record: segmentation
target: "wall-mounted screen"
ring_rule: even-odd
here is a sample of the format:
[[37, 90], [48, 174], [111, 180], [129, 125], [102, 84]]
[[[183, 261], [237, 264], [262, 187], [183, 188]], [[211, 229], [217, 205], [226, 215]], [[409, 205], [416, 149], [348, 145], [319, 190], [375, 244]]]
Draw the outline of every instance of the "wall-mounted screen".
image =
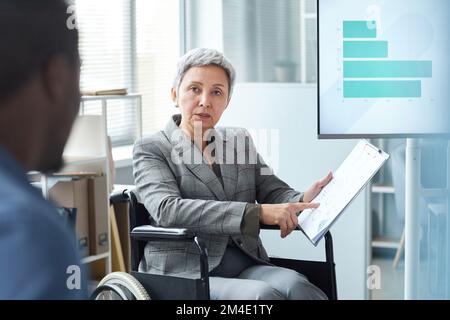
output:
[[318, 138], [387, 137], [411, 137], [449, 135], [450, 129], [450, 0], [317, 0], [318, 18]]

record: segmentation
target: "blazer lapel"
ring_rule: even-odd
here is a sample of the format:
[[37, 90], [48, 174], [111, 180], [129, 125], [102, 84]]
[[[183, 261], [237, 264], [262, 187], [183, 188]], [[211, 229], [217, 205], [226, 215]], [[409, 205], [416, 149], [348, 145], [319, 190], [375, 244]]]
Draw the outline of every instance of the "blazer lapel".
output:
[[175, 115], [166, 127], [165, 132], [173, 147], [172, 154], [172, 161], [175, 160], [179, 164], [184, 164], [190, 172], [203, 182], [212, 191], [219, 201], [225, 201], [227, 198], [221, 183], [204, 158], [201, 152], [190, 139], [183, 132], [176, 124], [177, 116], [180, 117], [179, 115]]
[[208, 187], [215, 195], [219, 201], [223, 201], [228, 200], [221, 183], [218, 178], [211, 169], [207, 163], [197, 165], [193, 164], [186, 164], [186, 166], [194, 175], [205, 183]]
[[218, 133], [216, 137], [216, 160], [220, 165], [222, 177], [224, 185], [225, 192], [229, 201], [234, 199], [238, 176], [238, 171], [236, 155], [236, 151], [233, 145], [232, 141], [227, 140], [227, 137]]

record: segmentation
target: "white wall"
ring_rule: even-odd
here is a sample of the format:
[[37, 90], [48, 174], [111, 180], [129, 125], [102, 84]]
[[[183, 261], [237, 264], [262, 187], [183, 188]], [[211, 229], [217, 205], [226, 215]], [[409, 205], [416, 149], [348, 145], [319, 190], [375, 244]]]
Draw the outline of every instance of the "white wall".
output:
[[187, 11], [187, 24], [186, 37], [187, 35], [186, 44], [188, 50], [198, 47], [202, 47], [208, 43], [207, 47], [214, 48], [220, 51], [223, 51], [223, 40], [222, 36], [223, 32], [222, 13], [222, 0], [197, 0], [188, 2]]
[[[317, 90], [315, 86], [307, 86], [299, 84], [277, 84], [263, 83], [261, 84], [243, 84], [237, 85], [233, 98], [219, 125], [244, 127], [248, 129], [279, 129], [280, 139], [278, 176], [298, 190], [304, 190], [317, 179], [321, 178], [330, 170], [336, 169], [357, 142], [353, 140], [317, 140]], [[339, 299], [364, 299], [366, 294], [366, 248], [367, 244], [366, 229], [366, 205], [365, 192], [362, 192], [340, 218], [331, 229], [334, 241], [334, 251], [336, 264], [338, 293]], [[303, 234], [297, 232], [282, 240], [279, 236], [279, 232], [271, 231], [264, 231], [262, 236], [266, 249], [273, 255], [305, 259], [324, 259], [323, 240], [316, 249], [307, 241]]]

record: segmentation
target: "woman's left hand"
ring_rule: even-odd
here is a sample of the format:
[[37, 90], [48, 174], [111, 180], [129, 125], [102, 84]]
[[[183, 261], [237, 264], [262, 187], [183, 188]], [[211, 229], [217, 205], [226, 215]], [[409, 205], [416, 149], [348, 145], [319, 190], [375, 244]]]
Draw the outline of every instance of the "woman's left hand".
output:
[[303, 202], [308, 203], [312, 201], [328, 183], [332, 180], [333, 176], [332, 172], [330, 171], [327, 175], [327, 176], [320, 180], [314, 183], [308, 190], [304, 192]]

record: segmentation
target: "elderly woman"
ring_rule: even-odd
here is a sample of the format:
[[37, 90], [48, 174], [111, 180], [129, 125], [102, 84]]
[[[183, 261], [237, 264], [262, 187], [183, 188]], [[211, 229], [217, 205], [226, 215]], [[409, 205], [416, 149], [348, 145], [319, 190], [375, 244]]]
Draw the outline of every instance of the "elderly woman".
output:
[[[136, 142], [134, 150], [134, 174], [138, 194], [148, 211], [155, 226], [185, 228], [195, 231], [204, 241], [207, 247], [210, 276], [210, 294], [212, 299], [326, 299], [325, 294], [302, 275], [292, 270], [271, 265], [266, 252], [259, 237], [259, 224], [279, 225], [283, 239], [298, 226], [297, 214], [307, 208], [316, 208], [319, 204], [309, 203], [331, 179], [331, 173], [304, 193], [295, 191], [273, 174], [256, 151], [248, 132], [244, 129], [227, 130], [215, 127], [229, 103], [235, 78], [235, 72], [229, 61], [219, 52], [209, 49], [193, 49], [180, 59], [177, 73], [172, 90], [172, 98], [181, 113], [172, 117], [164, 130]], [[146, 245], [144, 257], [140, 264], [140, 272], [197, 278], [200, 274], [199, 257], [195, 244], [187, 242], [152, 241]]]

